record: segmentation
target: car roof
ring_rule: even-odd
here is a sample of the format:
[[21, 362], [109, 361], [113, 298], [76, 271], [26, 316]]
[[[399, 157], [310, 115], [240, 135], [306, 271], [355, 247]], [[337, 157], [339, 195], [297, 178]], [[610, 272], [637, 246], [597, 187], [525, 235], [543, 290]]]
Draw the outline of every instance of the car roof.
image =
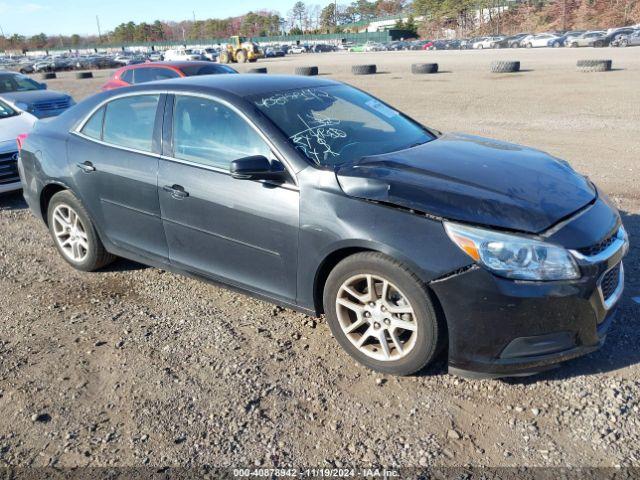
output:
[[281, 91], [339, 85], [341, 83], [328, 79], [322, 79], [315, 77], [287, 75], [236, 74], [238, 75], [206, 75], [164, 80], [139, 84], [128, 89], [135, 90], [157, 90], [159, 86], [180, 91], [186, 91], [220, 93], [224, 93], [239, 97], [245, 97]]
[[156, 67], [175, 68], [179, 69], [190, 66], [198, 66], [211, 65], [213, 62], [203, 61], [163, 61], [159, 62], [148, 62], [137, 64], [124, 66], [123, 69], [135, 68]]

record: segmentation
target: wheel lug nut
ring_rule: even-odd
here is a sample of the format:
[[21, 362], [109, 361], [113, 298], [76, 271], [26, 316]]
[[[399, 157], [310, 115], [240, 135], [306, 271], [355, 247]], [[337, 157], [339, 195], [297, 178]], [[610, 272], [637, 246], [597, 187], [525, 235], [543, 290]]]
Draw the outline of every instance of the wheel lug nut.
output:
[[373, 308], [374, 306], [375, 308], [375, 304], [374, 302], [370, 302], [369, 305], [369, 306]]
[[371, 313], [367, 311], [367, 312], [364, 313], [365, 317], [367, 317], [367, 318], [371, 316]]
[[377, 329], [380, 328], [380, 324], [377, 322], [375, 322], [373, 326]]
[[384, 306], [382, 306], [381, 309], [381, 311], [385, 312], [386, 311], [386, 307]]
[[388, 325], [386, 326], [390, 325], [390, 321], [389, 319], [385, 319], [384, 321], [385, 325]]

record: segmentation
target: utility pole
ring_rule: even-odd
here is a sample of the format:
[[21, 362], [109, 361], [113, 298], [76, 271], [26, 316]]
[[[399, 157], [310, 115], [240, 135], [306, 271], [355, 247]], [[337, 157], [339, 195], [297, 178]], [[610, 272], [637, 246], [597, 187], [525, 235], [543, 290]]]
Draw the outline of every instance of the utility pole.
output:
[[99, 43], [102, 43], [101, 30], [100, 26], [99, 17], [100, 16], [96, 15], [96, 19], [98, 32], [99, 38]]

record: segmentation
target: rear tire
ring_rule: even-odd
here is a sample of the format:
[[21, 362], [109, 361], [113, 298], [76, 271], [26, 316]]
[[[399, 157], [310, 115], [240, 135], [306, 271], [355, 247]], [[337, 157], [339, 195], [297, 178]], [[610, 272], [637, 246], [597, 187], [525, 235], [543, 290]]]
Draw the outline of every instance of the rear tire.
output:
[[86, 210], [76, 196], [66, 190], [55, 194], [50, 201], [47, 212], [48, 226], [57, 249], [64, 260], [76, 269], [83, 271], [94, 271], [103, 267], [114, 261], [116, 257], [108, 252], [101, 241]]
[[332, 270], [325, 284], [323, 302], [327, 320], [333, 334], [342, 347], [358, 362], [373, 370], [396, 375], [407, 375], [417, 372], [433, 361], [445, 343], [445, 327], [437, 316], [429, 294], [424, 285], [405, 265], [378, 252], [363, 252], [347, 257]]

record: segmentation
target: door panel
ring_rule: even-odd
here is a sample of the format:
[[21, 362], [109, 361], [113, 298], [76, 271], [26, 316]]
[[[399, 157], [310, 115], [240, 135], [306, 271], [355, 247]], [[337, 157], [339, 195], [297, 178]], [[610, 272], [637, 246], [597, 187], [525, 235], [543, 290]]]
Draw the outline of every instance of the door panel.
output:
[[68, 145], [68, 154], [73, 177], [79, 193], [96, 222], [105, 239], [119, 246], [143, 255], [166, 260], [168, 255], [161, 218], [157, 186], [157, 177], [165, 96], [154, 94], [142, 94], [113, 99], [93, 115], [83, 127], [80, 135], [71, 135]]
[[[265, 293], [288, 300], [294, 300], [296, 295], [296, 268], [298, 241], [298, 219], [299, 193], [295, 190], [256, 181], [238, 180], [225, 173], [173, 161], [161, 159], [159, 170], [159, 187], [160, 205], [171, 262], [206, 275], [244, 287], [260, 293]], [[189, 196], [176, 198], [171, 191], [164, 190], [164, 186], [181, 186]]]
[[[75, 182], [83, 201], [87, 202], [87, 206], [107, 239], [119, 246], [134, 250], [138, 253], [148, 253], [166, 260], [168, 253], [161, 220], [157, 186], [158, 157], [131, 152], [104, 145], [73, 135], [69, 142], [69, 158]], [[76, 164], [90, 161], [95, 171], [87, 173]]]

